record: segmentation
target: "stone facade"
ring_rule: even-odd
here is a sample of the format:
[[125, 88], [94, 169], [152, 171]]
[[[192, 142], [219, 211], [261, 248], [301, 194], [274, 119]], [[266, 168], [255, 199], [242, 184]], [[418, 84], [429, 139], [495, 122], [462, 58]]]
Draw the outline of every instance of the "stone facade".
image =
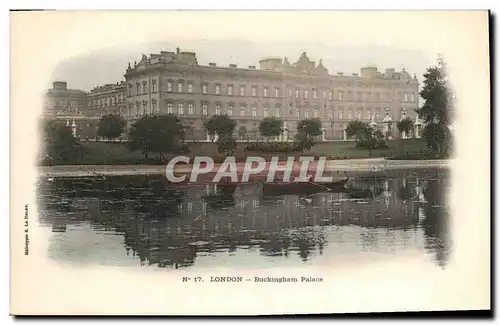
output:
[[317, 64], [309, 59], [305, 52], [293, 65], [285, 58], [268, 58], [260, 61], [260, 70], [253, 66], [246, 68], [238, 68], [235, 64], [228, 67], [219, 67], [214, 63], [204, 66], [199, 65], [195, 53], [181, 52], [178, 48], [176, 52], [162, 52], [148, 56], [144, 55], [140, 61], [128, 66], [125, 74], [127, 105], [124, 114], [126, 118], [132, 121], [146, 114], [161, 114], [172, 113], [178, 115], [189, 129], [188, 138], [195, 140], [203, 140], [207, 137], [203, 127], [203, 121], [211, 116], [218, 114], [226, 114], [237, 121], [238, 138], [243, 139], [251, 139], [260, 138], [258, 130], [259, 121], [268, 116], [277, 116], [285, 122], [286, 128], [282, 140], [291, 140], [296, 132], [297, 122], [303, 119], [316, 117], [322, 120], [325, 140], [343, 140], [343, 131], [350, 120], [357, 120], [381, 124], [387, 110], [394, 121], [398, 121], [406, 114], [413, 119], [418, 105], [418, 80], [404, 70], [397, 72], [393, 69], [387, 69], [383, 72], [379, 72], [377, 67], [362, 67], [360, 73], [348, 76], [341, 74], [331, 75], [321, 62]]
[[[293, 64], [286, 58], [266, 58], [259, 61], [259, 69], [254, 66], [243, 68], [232, 65], [223, 68], [212, 62], [207, 66], [199, 65], [195, 53], [179, 51], [174, 52], [163, 51], [158, 54], [143, 55], [140, 61], [128, 66], [124, 75], [125, 81], [98, 86], [87, 93], [81, 90], [67, 89], [66, 82], [56, 81], [46, 95], [44, 115], [75, 123], [79, 137], [95, 138], [97, 121], [105, 114], [120, 114], [128, 120], [127, 128], [137, 119], [147, 114], [176, 114], [187, 127], [187, 140], [209, 140], [203, 125], [204, 120], [218, 114], [226, 114], [237, 122], [236, 137], [240, 140], [262, 139], [258, 130], [260, 119], [274, 116], [284, 120], [285, 130], [279, 141], [291, 141], [296, 133], [298, 122], [303, 119], [316, 117], [322, 121], [323, 133], [317, 140], [345, 140], [345, 129], [349, 121], [357, 119], [388, 130], [393, 137], [397, 136], [396, 122], [407, 116], [415, 121], [418, 104], [418, 80], [404, 70], [387, 69], [383, 73], [373, 66], [362, 67], [359, 74], [346, 75], [342, 73], [330, 74], [321, 61], [317, 64], [304, 53]], [[419, 136], [421, 132], [406, 136]]]
[[71, 128], [76, 137], [83, 139], [96, 139], [99, 118], [104, 115], [109, 114], [120, 114], [125, 111], [126, 104], [125, 93], [125, 83], [108, 84], [101, 86], [97, 86], [89, 92], [81, 90], [67, 89], [67, 83], [62, 81], [57, 81], [53, 83], [53, 88], [48, 90], [45, 96], [44, 107], [44, 117], [50, 119], [55, 119]]
[[87, 94], [88, 102], [87, 116], [93, 116], [100, 117], [109, 114], [118, 114], [125, 113], [126, 104], [125, 91], [125, 82], [123, 81], [115, 84], [106, 84], [102, 86], [96, 86]]
[[87, 95], [85, 91], [72, 89], [67, 89], [67, 82], [61, 81], [54, 81], [52, 88], [47, 90], [44, 100], [43, 115], [46, 117], [52, 118], [65, 115], [86, 116], [87, 100]]

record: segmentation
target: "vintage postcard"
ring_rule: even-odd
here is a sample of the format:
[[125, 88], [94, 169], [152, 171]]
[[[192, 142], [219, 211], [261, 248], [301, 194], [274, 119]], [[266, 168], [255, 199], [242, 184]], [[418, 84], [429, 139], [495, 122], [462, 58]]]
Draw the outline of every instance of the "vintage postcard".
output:
[[490, 103], [489, 12], [483, 11], [49, 11], [27, 12], [11, 12], [11, 315], [261, 315], [361, 313], [490, 309]]

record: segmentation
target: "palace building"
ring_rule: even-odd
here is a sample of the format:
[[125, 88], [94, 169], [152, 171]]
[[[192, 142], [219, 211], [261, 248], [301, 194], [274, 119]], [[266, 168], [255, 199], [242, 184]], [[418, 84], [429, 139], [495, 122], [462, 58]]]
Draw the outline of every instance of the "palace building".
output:
[[418, 105], [418, 79], [404, 70], [387, 69], [381, 73], [376, 66], [361, 67], [359, 74], [346, 75], [342, 73], [330, 74], [319, 59], [318, 65], [304, 53], [293, 64], [286, 58], [267, 58], [260, 60], [258, 70], [254, 65], [244, 68], [233, 65], [222, 67], [213, 62], [206, 66], [199, 65], [195, 53], [179, 51], [174, 52], [163, 51], [158, 54], [144, 55], [140, 61], [128, 66], [125, 75], [127, 105], [122, 107], [121, 114], [131, 121], [147, 114], [162, 114], [173, 113], [183, 120], [188, 129], [187, 138], [193, 140], [204, 140], [208, 137], [203, 127], [203, 121], [213, 115], [226, 114], [236, 121], [239, 140], [260, 138], [258, 128], [260, 119], [273, 116], [283, 119], [285, 127], [281, 140], [292, 140], [299, 120], [318, 117], [323, 123], [323, 140], [339, 140], [345, 138], [344, 131], [350, 120], [359, 120], [382, 126], [384, 122], [397, 121], [407, 116], [414, 119]]
[[120, 114], [126, 106], [125, 86], [125, 82], [123, 81], [114, 84], [106, 84], [102, 86], [95, 86], [87, 95], [88, 103], [87, 116], [94, 116], [101, 117], [108, 114]]
[[46, 117], [53, 117], [69, 115], [83, 116], [86, 115], [87, 99], [87, 95], [85, 91], [74, 89], [68, 89], [66, 81], [54, 81], [52, 88], [47, 90], [44, 101], [43, 114]]
[[308, 118], [319, 118], [322, 122], [322, 135], [317, 140], [346, 140], [345, 129], [350, 121], [359, 120], [381, 128], [392, 136], [397, 136], [394, 123], [408, 116], [416, 122], [413, 134], [400, 136], [420, 136], [419, 124], [415, 111], [418, 107], [418, 79], [404, 70], [398, 71], [389, 67], [382, 72], [375, 66], [363, 66], [358, 73], [348, 75], [341, 72], [331, 74], [320, 59], [318, 65], [304, 53], [293, 64], [286, 58], [265, 58], [259, 61], [259, 66], [239, 67], [233, 64], [225, 67], [210, 62], [207, 67], [199, 64], [195, 53], [181, 51], [178, 47], [176, 52], [162, 51], [158, 54], [142, 55], [140, 62], [129, 63], [124, 75], [125, 81], [95, 87], [90, 92], [68, 89], [66, 82], [58, 81], [53, 83], [53, 88], [46, 93], [44, 116], [66, 120], [80, 137], [95, 138], [98, 119], [106, 114], [121, 114], [128, 122], [127, 129], [136, 120], [147, 114], [176, 114], [186, 127], [186, 139], [193, 141], [210, 140], [203, 126], [204, 121], [214, 115], [226, 114], [237, 122], [237, 140], [251, 140], [262, 139], [258, 130], [260, 121], [266, 117], [276, 117], [284, 120], [284, 131], [279, 141], [292, 141], [299, 121]]

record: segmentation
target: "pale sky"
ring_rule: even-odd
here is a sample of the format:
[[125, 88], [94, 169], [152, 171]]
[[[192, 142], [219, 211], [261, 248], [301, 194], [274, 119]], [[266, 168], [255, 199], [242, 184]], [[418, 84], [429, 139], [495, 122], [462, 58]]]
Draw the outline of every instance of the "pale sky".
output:
[[378, 65], [379, 69], [392, 68], [399, 70], [404, 66], [410, 74], [416, 73], [419, 80], [428, 66], [436, 62], [437, 53], [444, 53], [445, 59], [466, 44], [459, 40], [471, 36], [475, 29], [471, 25], [480, 26], [486, 17], [483, 12], [433, 11], [395, 11], [391, 12], [349, 11], [207, 11], [106, 11], [68, 12], [61, 11], [50, 13], [21, 13], [19, 21], [28, 19], [34, 28], [26, 32], [33, 37], [33, 41], [44, 45], [36, 48], [40, 62], [46, 61], [44, 82], [48, 87], [54, 79], [67, 80], [68, 87], [90, 90], [93, 86], [122, 80], [128, 61], [140, 60], [142, 54], [158, 53], [161, 49], [174, 51], [177, 46], [183, 50], [196, 52], [200, 65], [213, 61], [225, 66], [233, 62], [242, 67], [257, 65], [260, 58], [267, 56], [289, 57], [291, 62], [296, 61], [302, 51], [307, 52], [311, 59], [317, 62], [321, 59], [330, 72], [358, 73], [361, 66], [369, 63]]

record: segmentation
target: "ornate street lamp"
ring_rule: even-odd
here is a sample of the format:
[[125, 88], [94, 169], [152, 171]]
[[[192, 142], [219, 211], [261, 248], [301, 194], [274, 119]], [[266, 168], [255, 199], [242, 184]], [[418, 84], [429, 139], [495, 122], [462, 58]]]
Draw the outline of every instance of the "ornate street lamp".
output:
[[288, 141], [288, 128], [287, 123], [288, 122], [284, 121], [283, 126], [283, 134], [282, 132], [283, 136], [283, 141], [286, 142]]
[[416, 116], [414, 126], [414, 135], [417, 139], [421, 138], [421, 128], [422, 124], [421, 120], [418, 115], [417, 113]]
[[72, 123], [71, 127], [72, 131], [73, 138], [74, 136], [76, 139], [77, 133], [77, 129], [74, 117]]
[[[407, 116], [406, 109], [403, 108], [402, 111], [402, 113], [400, 121], [403, 121]], [[407, 137], [406, 131], [402, 131], [402, 139], [406, 139]]]
[[77, 106], [74, 106], [73, 109], [73, 114], [71, 128], [73, 137], [77, 138], [77, 127], [75, 121], [75, 117], [77, 110]]

